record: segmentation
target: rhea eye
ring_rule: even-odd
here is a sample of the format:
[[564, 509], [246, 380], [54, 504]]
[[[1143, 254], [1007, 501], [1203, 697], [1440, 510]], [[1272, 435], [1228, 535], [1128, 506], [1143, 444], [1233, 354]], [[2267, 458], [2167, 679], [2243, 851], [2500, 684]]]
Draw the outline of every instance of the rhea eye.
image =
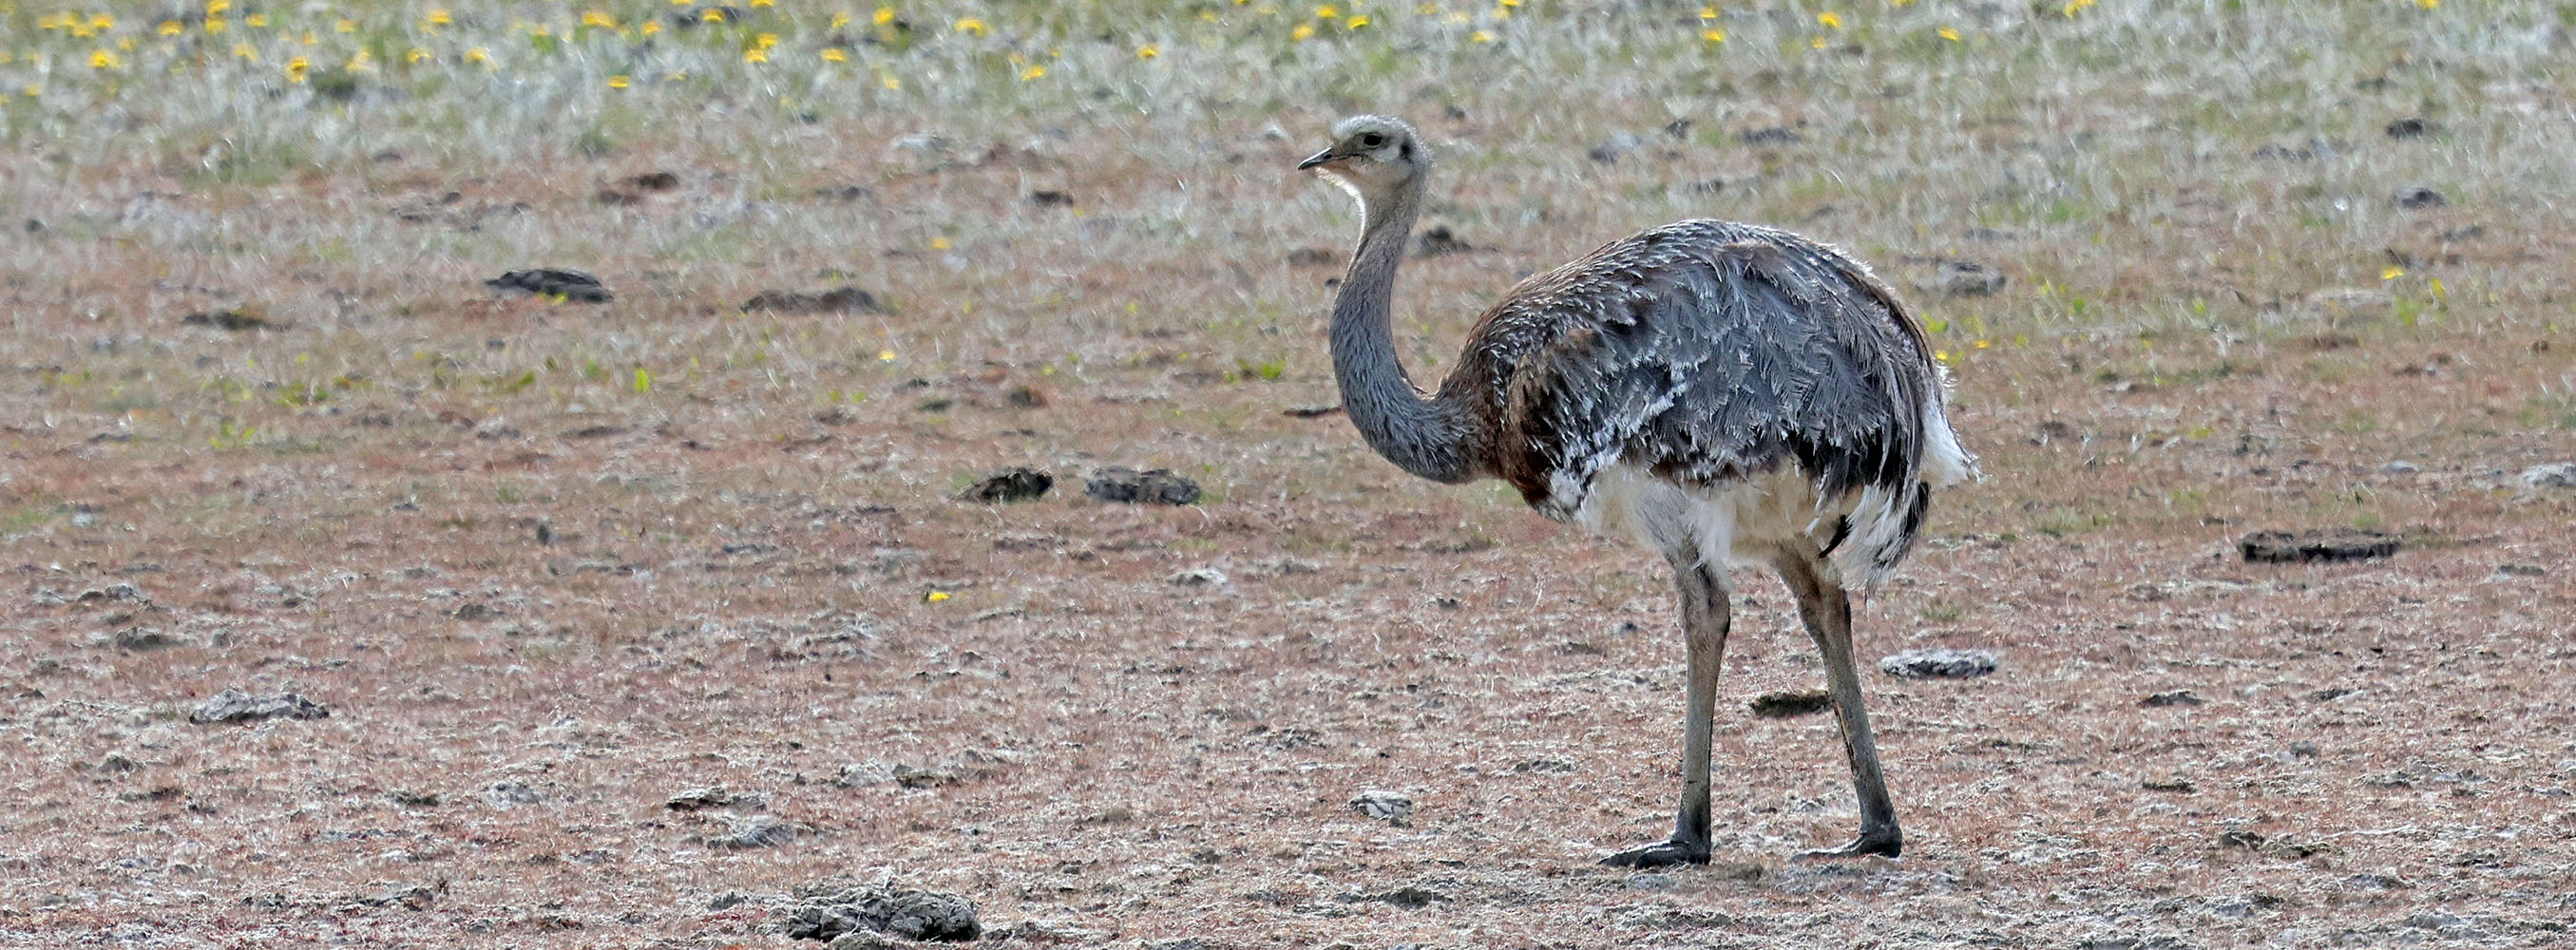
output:
[[1385, 136], [1376, 132], [1368, 132], [1360, 136], [1359, 141], [1364, 148], [1375, 149], [1385, 144]]

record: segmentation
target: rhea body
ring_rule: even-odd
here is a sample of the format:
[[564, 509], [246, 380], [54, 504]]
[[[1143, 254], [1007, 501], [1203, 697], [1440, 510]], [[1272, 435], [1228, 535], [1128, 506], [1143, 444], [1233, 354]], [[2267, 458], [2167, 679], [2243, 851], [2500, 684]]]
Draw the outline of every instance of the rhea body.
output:
[[1390, 324], [1392, 288], [1421, 204], [1431, 159], [1411, 126], [1384, 116], [1355, 116], [1336, 125], [1331, 146], [1302, 162], [1352, 192], [1363, 208], [1363, 232], [1332, 311], [1330, 342], [1337, 381], [1350, 419], [1369, 446], [1406, 472], [1449, 484], [1500, 477], [1544, 517], [1634, 537], [1663, 556], [1675, 573], [1687, 656], [1681, 799], [1671, 838], [1611, 855], [1604, 863], [1639, 867], [1708, 862], [1711, 853], [1710, 760], [1716, 684], [1730, 622], [1729, 567], [1767, 566], [1785, 581], [1822, 656], [1862, 815], [1855, 840], [1808, 856], [1899, 855], [1903, 840], [1883, 778], [1853, 659], [1848, 588], [1882, 582], [1912, 549], [1933, 490], [1974, 476], [1974, 464], [1946, 421], [1943, 376], [1912, 313], [1867, 268], [1834, 249], [1785, 231], [1716, 220], [1683, 220], [1615, 241], [1580, 259], [1523, 281], [1476, 321], [1455, 370], [1428, 396], [1417, 390], [1396, 355]]

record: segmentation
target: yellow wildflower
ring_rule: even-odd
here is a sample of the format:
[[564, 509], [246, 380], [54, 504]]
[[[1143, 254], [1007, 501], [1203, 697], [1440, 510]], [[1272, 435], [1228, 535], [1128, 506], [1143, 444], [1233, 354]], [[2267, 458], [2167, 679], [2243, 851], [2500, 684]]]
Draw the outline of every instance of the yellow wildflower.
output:
[[897, 352], [891, 349], [881, 349], [876, 357], [882, 362], [894, 362], [897, 358]]
[[334, 23], [335, 32], [343, 34], [355, 33], [358, 24], [353, 20], [340, 19]]
[[1041, 65], [1032, 64], [1020, 73], [1020, 81], [1033, 81], [1046, 75], [1046, 69]]
[[1346, 19], [1345, 24], [1345, 30], [1356, 30], [1368, 25], [1371, 21], [1368, 16], [1355, 14]]
[[761, 33], [756, 36], [755, 42], [758, 47], [765, 50], [774, 48], [780, 40], [776, 33]]
[[207, 0], [204, 7], [206, 17], [218, 17], [229, 11], [232, 5], [230, 0]]
[[742, 57], [743, 62], [755, 64], [769, 62], [769, 55], [764, 49], [754, 46], [744, 50]]
[[659, 33], [662, 29], [661, 23], [657, 20], [646, 20], [639, 28], [640, 33], [644, 35], [649, 36]]
[[1292, 30], [1290, 36], [1292, 42], [1301, 42], [1313, 37], [1315, 29], [1311, 22], [1300, 22]]
[[1159, 57], [1159, 47], [1151, 42], [1137, 48], [1135, 55], [1141, 60], [1150, 60]]
[[942, 591], [932, 590], [924, 598], [925, 602], [936, 603], [952, 599], [949, 593]]
[[1321, 20], [1337, 19], [1339, 13], [1338, 9], [1331, 5], [1324, 5], [1314, 8], [1314, 18]]
[[885, 89], [891, 91], [900, 91], [902, 87], [901, 81], [896, 77], [890, 74], [881, 76], [881, 86]]
[[2391, 266], [2386, 268], [2382, 271], [2380, 276], [2383, 281], [2393, 280], [2404, 275], [2405, 273], [2404, 269], [2396, 266]]
[[1726, 42], [1727, 36], [1723, 28], [1710, 27], [1702, 31], [1701, 36], [1704, 41], [1713, 44]]
[[1496, 38], [1492, 33], [1482, 30], [1477, 30], [1470, 34], [1469, 38], [1471, 42], [1480, 43], [1490, 43], [1495, 42]]
[[285, 66], [285, 70], [290, 81], [298, 83], [304, 82], [309, 72], [310, 66], [309, 62], [305, 57], [299, 56], [291, 59]]
[[264, 14], [253, 13], [245, 15], [244, 21], [245, 25], [252, 28], [264, 28], [268, 26], [268, 21]]
[[964, 17], [955, 21], [952, 28], [956, 31], [980, 37], [989, 34], [989, 27], [980, 19], [973, 17]]
[[847, 61], [848, 55], [846, 51], [837, 47], [821, 50], [821, 58], [828, 62], [839, 63]]
[[173, 36], [181, 34], [184, 30], [184, 26], [176, 19], [162, 21], [158, 27], [157, 32], [164, 36]]
[[593, 10], [584, 13], [581, 20], [582, 26], [606, 29], [613, 29], [616, 25], [615, 19], [605, 12]]
[[872, 21], [875, 25], [882, 26], [888, 25], [895, 19], [896, 11], [892, 6], [880, 6], [873, 11]]
[[217, 18], [207, 18], [202, 21], [202, 29], [209, 34], [221, 34], [229, 28], [229, 21]]
[[89, 17], [89, 26], [94, 30], [103, 32], [113, 29], [116, 20], [112, 15], [105, 13], [99, 13]]
[[1838, 14], [1830, 11], [1818, 13], [1816, 17], [1818, 23], [1822, 26], [1829, 29], [1840, 29], [1843, 25], [1842, 21]]
[[406, 62], [415, 64], [430, 59], [433, 55], [425, 48], [413, 47], [408, 50], [405, 56]]
[[452, 25], [453, 21], [451, 13], [444, 9], [430, 9], [425, 15], [425, 22], [432, 27]]
[[624, 74], [616, 74], [607, 78], [606, 83], [610, 89], [627, 89], [631, 83], [631, 77]]
[[113, 69], [122, 67], [122, 61], [115, 53], [103, 48], [93, 52], [89, 60], [90, 66], [94, 69]]
[[249, 62], [256, 62], [259, 58], [256, 49], [246, 42], [236, 44], [233, 48], [233, 53], [236, 57]]
[[846, 12], [836, 13], [829, 25], [828, 29], [837, 30], [847, 25], [851, 20], [850, 14]]
[[1962, 42], [1962, 35], [1956, 28], [1946, 25], [1939, 28], [1938, 35], [1943, 39], [1953, 42]]
[[700, 11], [699, 21], [705, 23], [720, 23], [726, 21], [726, 16], [721, 8], [709, 7]]
[[489, 64], [491, 59], [488, 48], [482, 47], [476, 47], [467, 51], [465, 58], [469, 62], [474, 63]]

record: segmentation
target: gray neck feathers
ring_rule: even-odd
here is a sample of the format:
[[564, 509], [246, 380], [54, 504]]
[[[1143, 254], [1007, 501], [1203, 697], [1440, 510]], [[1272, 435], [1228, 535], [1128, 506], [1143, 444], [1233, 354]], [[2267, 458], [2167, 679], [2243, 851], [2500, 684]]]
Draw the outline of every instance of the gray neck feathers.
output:
[[1421, 181], [1417, 178], [1384, 201], [1364, 201], [1364, 232], [1335, 304], [1330, 333], [1336, 376], [1345, 408], [1364, 440], [1383, 457], [1411, 474], [1446, 483], [1464, 482], [1482, 473], [1466, 449], [1472, 427], [1465, 408], [1443, 398], [1425, 399], [1417, 392], [1396, 354], [1390, 323], [1392, 287], [1418, 212]]

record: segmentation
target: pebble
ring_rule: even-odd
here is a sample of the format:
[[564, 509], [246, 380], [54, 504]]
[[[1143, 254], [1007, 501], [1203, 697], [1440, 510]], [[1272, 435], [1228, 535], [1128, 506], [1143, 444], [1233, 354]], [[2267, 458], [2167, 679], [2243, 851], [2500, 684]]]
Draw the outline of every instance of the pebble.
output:
[[1991, 673], [1997, 668], [1998, 658], [1993, 652], [1985, 650], [1959, 650], [1937, 648], [1905, 651], [1883, 658], [1879, 663], [1880, 670], [1889, 675], [1909, 679], [1932, 678], [1971, 678]]

